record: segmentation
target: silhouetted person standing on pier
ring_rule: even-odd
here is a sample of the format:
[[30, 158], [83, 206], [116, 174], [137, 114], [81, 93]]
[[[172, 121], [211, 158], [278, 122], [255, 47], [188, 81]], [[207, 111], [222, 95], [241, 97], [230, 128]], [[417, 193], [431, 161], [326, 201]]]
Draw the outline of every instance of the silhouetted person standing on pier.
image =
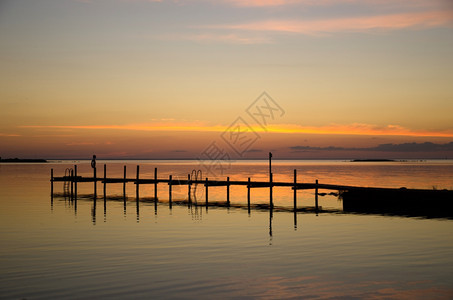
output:
[[94, 170], [96, 167], [96, 155], [93, 155], [93, 157], [91, 161], [91, 166]]

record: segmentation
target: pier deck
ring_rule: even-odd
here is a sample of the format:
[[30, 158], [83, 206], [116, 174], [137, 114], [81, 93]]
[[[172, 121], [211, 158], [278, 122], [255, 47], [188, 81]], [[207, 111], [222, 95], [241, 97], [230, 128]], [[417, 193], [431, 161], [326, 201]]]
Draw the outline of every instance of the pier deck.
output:
[[140, 178], [139, 165], [134, 179], [126, 177], [126, 166], [124, 166], [124, 176], [120, 178], [107, 177], [107, 168], [105, 164], [103, 177], [97, 177], [95, 168], [92, 177], [77, 176], [77, 165], [72, 169], [66, 171], [65, 176], [54, 177], [52, 168], [51, 172], [52, 194], [53, 195], [53, 182], [64, 182], [68, 188], [70, 184], [71, 198], [77, 199], [77, 184], [93, 182], [95, 198], [97, 191], [97, 182], [103, 184], [104, 190], [104, 199], [106, 195], [106, 185], [122, 183], [124, 196], [126, 192], [126, 183], [135, 183], [137, 202], [139, 198], [139, 185], [154, 184], [154, 198], [157, 203], [157, 197], [158, 184], [167, 184], [169, 189], [168, 198], [171, 206], [172, 200], [172, 186], [186, 185], [188, 189], [188, 201], [191, 202], [191, 190], [193, 193], [198, 185], [204, 186], [206, 207], [208, 206], [209, 196], [208, 187], [226, 187], [226, 205], [230, 205], [230, 186], [243, 186], [247, 188], [247, 206], [250, 207], [250, 190], [254, 188], [269, 188], [269, 208], [273, 210], [273, 187], [289, 187], [293, 192], [294, 201], [293, 208], [297, 212], [297, 190], [304, 190], [313, 189], [315, 193], [315, 210], [319, 210], [318, 201], [319, 190], [333, 190], [338, 191], [338, 195], [343, 201], [343, 209], [351, 211], [365, 211], [369, 210], [388, 211], [395, 211], [399, 212], [403, 209], [409, 208], [413, 211], [420, 213], [427, 211], [434, 211], [435, 215], [442, 215], [453, 216], [453, 190], [421, 189], [366, 187], [319, 183], [317, 179], [314, 183], [297, 182], [297, 173], [294, 169], [294, 182], [285, 182], [273, 181], [273, 173], [269, 174], [269, 181], [254, 181], [249, 178], [245, 180], [230, 180], [228, 176], [225, 180], [211, 180], [207, 177], [203, 179], [188, 174], [187, 179], [173, 179], [172, 174], [167, 178], [158, 178], [156, 167], [153, 178]]

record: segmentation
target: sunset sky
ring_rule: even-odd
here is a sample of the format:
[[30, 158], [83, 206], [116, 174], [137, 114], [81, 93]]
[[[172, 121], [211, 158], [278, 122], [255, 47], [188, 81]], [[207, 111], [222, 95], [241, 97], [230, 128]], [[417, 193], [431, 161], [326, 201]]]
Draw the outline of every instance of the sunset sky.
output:
[[238, 158], [266, 158], [269, 151], [279, 158], [453, 158], [453, 1], [446, 0], [180, 0], [1, 0], [0, 5], [0, 157], [89, 158], [95, 153], [100, 158], [206, 158], [210, 156]]

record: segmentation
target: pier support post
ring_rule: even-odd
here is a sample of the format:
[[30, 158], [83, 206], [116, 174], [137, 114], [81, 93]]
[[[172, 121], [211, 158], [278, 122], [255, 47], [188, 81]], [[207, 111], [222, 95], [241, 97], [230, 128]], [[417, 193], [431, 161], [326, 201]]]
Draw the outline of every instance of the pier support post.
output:
[[136, 196], [138, 202], [139, 196], [139, 165], [137, 165], [136, 176]]
[[250, 177], [248, 177], [247, 192], [247, 202], [248, 212], [250, 215]]
[[190, 174], [188, 174], [188, 201], [190, 204], [191, 200], [191, 181]]
[[272, 164], [272, 154], [273, 153], [269, 152], [269, 183], [270, 201], [270, 207], [273, 207], [273, 187], [272, 183], [273, 181]]
[[75, 175], [74, 180], [74, 200], [77, 201], [77, 180], [78, 178], [77, 165], [74, 165], [74, 177]]
[[206, 206], [206, 210], [208, 207], [208, 179], [206, 176], [205, 183], [205, 196]]
[[294, 169], [294, 183], [293, 190], [294, 188], [293, 198], [293, 202], [294, 210], [296, 213], [297, 209], [297, 188], [296, 190], [297, 184], [297, 171], [298, 170]]
[[270, 189], [270, 207], [273, 208], [273, 173], [270, 173], [270, 183], [269, 181]]
[[53, 168], [51, 170], [51, 181], [50, 179], [51, 183], [51, 202], [53, 205], [53, 199], [54, 189], [53, 185], [54, 181]]
[[104, 181], [103, 188], [104, 200], [106, 200], [106, 183], [107, 177], [106, 164], [104, 164]]
[[126, 165], [124, 165], [123, 172], [123, 203], [123, 213], [125, 217], [126, 215]]
[[315, 195], [315, 207], [317, 213], [318, 211], [318, 180], [316, 180]]
[[93, 170], [94, 187], [94, 196], [96, 199], [97, 195], [97, 174], [96, 167], [94, 167]]
[[123, 170], [123, 197], [125, 200], [126, 190], [126, 165], [124, 165]]
[[71, 180], [70, 195], [71, 200], [73, 200], [73, 196], [74, 180], [74, 171], [75, 170], [71, 169], [70, 176], [71, 179], [69, 180]]
[[157, 181], [157, 166], [154, 170], [154, 177], [155, 181], [154, 186], [154, 196], [157, 201], [158, 194], [157, 196], [157, 186], [158, 188]]
[[229, 208], [230, 204], [230, 185], [229, 180], [230, 182], [230, 177], [227, 177], [227, 205]]
[[172, 175], [169, 175], [169, 201], [170, 209], [172, 206]]

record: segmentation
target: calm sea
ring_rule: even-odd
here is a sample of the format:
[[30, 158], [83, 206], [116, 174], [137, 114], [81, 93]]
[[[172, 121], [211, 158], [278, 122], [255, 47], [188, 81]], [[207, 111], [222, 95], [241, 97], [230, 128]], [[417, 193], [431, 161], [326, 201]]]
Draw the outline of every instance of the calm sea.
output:
[[[54, 161], [46, 164], [0, 164], [0, 299], [119, 298], [196, 299], [409, 299], [453, 299], [453, 219], [342, 212], [342, 199], [334, 195], [319, 196], [319, 204], [324, 209], [317, 213], [309, 210], [294, 214], [290, 209], [293, 204], [293, 191], [288, 187], [275, 188], [273, 197], [276, 207], [289, 209], [264, 210], [233, 207], [247, 203], [247, 188], [239, 186], [230, 188], [231, 207], [187, 205], [187, 186], [172, 186], [173, 206], [168, 205], [169, 189], [167, 184], [159, 184], [157, 205], [153, 202], [154, 185], [141, 185], [138, 202], [134, 183], [127, 183], [125, 200], [122, 183], [107, 185], [105, 198], [102, 184], [98, 182], [95, 200], [93, 183], [79, 183], [77, 202], [63, 194], [66, 188], [63, 182], [54, 182], [54, 194], [51, 198], [50, 169], [57, 176], [63, 176], [66, 169], [78, 164], [78, 176], [93, 176], [89, 161]], [[293, 181], [293, 169], [297, 170], [297, 182], [312, 182], [364, 186], [439, 189], [453, 189], [453, 160], [357, 163], [345, 161], [273, 161], [274, 181]], [[228, 165], [201, 165], [196, 161], [98, 161], [98, 176], [103, 177], [103, 164], [107, 164], [107, 176], [121, 178], [126, 164], [128, 178], [136, 177], [136, 166], [140, 165], [140, 178], [154, 178], [154, 169], [158, 169], [158, 178], [186, 179], [193, 170], [203, 170], [202, 178], [240, 180], [268, 181], [268, 161], [238, 161]], [[297, 191], [298, 207], [313, 207], [315, 198], [313, 190]], [[269, 188], [251, 189], [251, 203], [269, 203]], [[209, 187], [209, 202], [225, 202], [226, 187]], [[204, 204], [205, 190], [199, 185], [192, 200]]]

